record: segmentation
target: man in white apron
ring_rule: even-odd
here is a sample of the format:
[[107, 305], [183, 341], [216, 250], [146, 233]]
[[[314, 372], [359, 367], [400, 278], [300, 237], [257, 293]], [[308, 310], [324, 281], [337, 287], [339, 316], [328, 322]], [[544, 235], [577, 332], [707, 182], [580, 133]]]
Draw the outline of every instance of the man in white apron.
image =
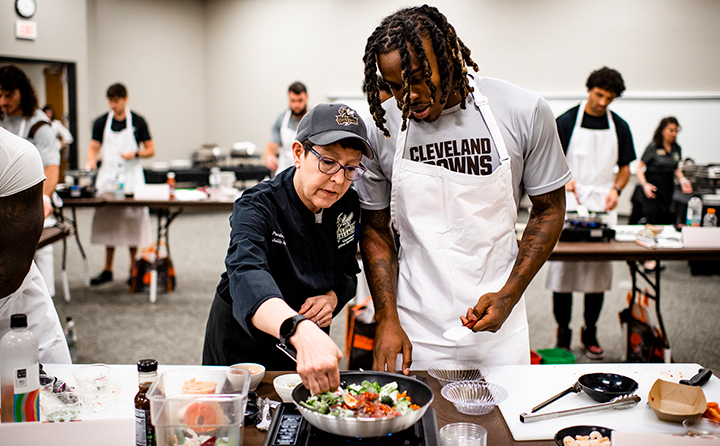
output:
[[[604, 67], [591, 74], [586, 83], [589, 93], [588, 98], [579, 105], [569, 110], [557, 119], [559, 135], [574, 179], [566, 185], [568, 211], [576, 211], [579, 205], [584, 205], [589, 212], [607, 212], [607, 223], [612, 226], [617, 224], [617, 207], [619, 195], [630, 178], [629, 163], [636, 158], [629, 127], [624, 120], [608, 109], [609, 104], [625, 90], [624, 81], [617, 71]], [[610, 262], [564, 262], [554, 261], [549, 263], [546, 286], [554, 291], [553, 300], [555, 317], [558, 324], [557, 347], [570, 349], [571, 339], [570, 321], [573, 291], [585, 292], [584, 325], [581, 332], [581, 344], [586, 355], [592, 359], [602, 359], [604, 353], [597, 340], [596, 327], [603, 301], [604, 291], [610, 289], [612, 284], [612, 271]], [[616, 175], [613, 171], [616, 165], [620, 168]]]
[[3, 229], [0, 233], [0, 337], [10, 330], [10, 321], [12, 314], [23, 313], [27, 315], [28, 327], [38, 338], [40, 361], [48, 363], [70, 363], [71, 359], [59, 318], [42, 276], [33, 259], [43, 225], [43, 183], [45, 179], [41, 157], [31, 143], [0, 127], [0, 219], [3, 223]]
[[[439, 360], [475, 361], [487, 365], [529, 364], [529, 337], [523, 292], [550, 253], [560, 234], [564, 213], [564, 185], [571, 176], [560, 147], [551, 110], [546, 102], [538, 95], [499, 80], [466, 77], [466, 66], [478, 68], [444, 16], [431, 6], [404, 9], [386, 18], [368, 40], [365, 57], [366, 88], [371, 113], [378, 127], [368, 133], [379, 154], [374, 160], [365, 160], [368, 178], [357, 185], [363, 209], [361, 224], [361, 245], [366, 273], [376, 309], [377, 325], [373, 369], [425, 369]], [[517, 205], [524, 190], [530, 195], [534, 208], [519, 246], [515, 234]], [[457, 342], [443, 338], [443, 331], [464, 323], [473, 327], [474, 333]], [[395, 96], [381, 105], [375, 72], [377, 68]], [[396, 252], [389, 221], [400, 235], [400, 251]], [[414, 47], [404, 39], [410, 36], [423, 45]], [[441, 72], [438, 67], [452, 67], [453, 73]], [[433, 48], [443, 48], [439, 55]]]
[[289, 108], [278, 116], [273, 125], [271, 133], [271, 139], [268, 143], [265, 150], [264, 157], [266, 165], [270, 170], [276, 174], [293, 165], [292, 149], [292, 145], [295, 139], [295, 135], [300, 121], [307, 111], [308, 94], [305, 85], [300, 82], [295, 82], [288, 87], [288, 96]]
[[[52, 219], [52, 200], [59, 177], [60, 152], [55, 135], [48, 118], [38, 107], [38, 100], [31, 82], [25, 73], [20, 69], [11, 65], [0, 67], [0, 125], [12, 133], [33, 143], [41, 155], [46, 180], [43, 187], [44, 212], [46, 218]], [[48, 245], [36, 251], [35, 261], [46, 283], [51, 296], [55, 296], [54, 263], [53, 249], [52, 245]]]
[[[98, 195], [115, 192], [121, 186], [127, 196], [132, 194], [137, 186], [145, 183], [144, 174], [140, 159], [154, 156], [154, 145], [144, 118], [127, 108], [127, 89], [121, 84], [113, 84], [106, 91], [111, 110], [108, 114], [100, 116], [95, 121], [87, 159], [87, 168], [95, 169], [102, 146], [102, 162], [97, 174], [95, 184]], [[104, 269], [99, 275], [91, 279], [91, 285], [99, 285], [113, 280], [113, 265], [115, 246], [129, 246], [130, 256], [130, 269], [132, 269], [138, 246], [146, 245], [150, 243], [149, 212], [147, 207], [132, 207], [106, 206], [97, 208], [93, 219], [91, 243], [106, 245], [106, 255]]]

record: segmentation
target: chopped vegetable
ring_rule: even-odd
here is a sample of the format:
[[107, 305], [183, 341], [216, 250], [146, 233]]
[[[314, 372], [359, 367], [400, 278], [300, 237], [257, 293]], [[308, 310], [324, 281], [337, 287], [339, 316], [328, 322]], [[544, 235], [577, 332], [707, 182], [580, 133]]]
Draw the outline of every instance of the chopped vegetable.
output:
[[398, 382], [391, 382], [381, 387], [378, 383], [365, 380], [360, 384], [350, 384], [344, 389], [339, 389], [334, 392], [327, 392], [314, 396], [309, 397], [306, 401], [300, 402], [303, 407], [324, 414], [341, 417], [376, 418], [399, 416], [420, 409], [418, 405], [412, 403], [406, 392], [398, 393]]

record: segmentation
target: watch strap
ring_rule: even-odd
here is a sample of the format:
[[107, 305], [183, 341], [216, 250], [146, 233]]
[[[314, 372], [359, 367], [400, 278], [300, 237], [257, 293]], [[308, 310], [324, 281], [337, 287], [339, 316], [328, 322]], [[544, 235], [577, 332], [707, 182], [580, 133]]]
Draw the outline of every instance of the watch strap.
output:
[[620, 187], [615, 186], [615, 187], [612, 188], [617, 192], [618, 196], [621, 194], [622, 190]]
[[295, 334], [298, 324], [303, 321], [308, 319], [306, 317], [300, 314], [298, 314], [286, 319], [281, 325], [279, 332], [279, 337], [280, 343], [287, 346], [291, 337]]

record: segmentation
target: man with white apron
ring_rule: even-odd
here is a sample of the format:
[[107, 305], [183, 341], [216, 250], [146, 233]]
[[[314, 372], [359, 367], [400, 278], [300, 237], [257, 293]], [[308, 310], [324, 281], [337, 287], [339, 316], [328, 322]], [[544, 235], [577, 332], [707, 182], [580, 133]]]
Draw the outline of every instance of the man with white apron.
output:
[[288, 98], [289, 108], [278, 116], [273, 125], [271, 133], [271, 138], [266, 147], [264, 155], [265, 162], [267, 167], [276, 174], [293, 165], [292, 149], [292, 145], [295, 139], [295, 135], [300, 121], [307, 111], [307, 105], [308, 95], [305, 85], [300, 82], [295, 82], [288, 88]]
[[38, 338], [40, 361], [50, 363], [70, 363], [71, 359], [59, 318], [43, 278], [34, 261], [33, 256], [43, 227], [43, 182], [45, 178], [41, 156], [31, 143], [0, 127], [0, 219], [3, 223], [3, 230], [0, 236], [0, 337], [10, 330], [10, 321], [12, 314], [23, 313], [27, 315], [28, 327]]
[[[377, 324], [373, 369], [425, 369], [440, 360], [476, 361], [485, 365], [529, 364], [529, 337], [523, 292], [551, 251], [559, 235], [564, 213], [564, 185], [571, 177], [560, 148], [550, 108], [540, 96], [502, 81], [482, 78], [440, 79], [438, 65], [475, 64], [465, 59], [450, 61], [437, 59], [432, 48], [448, 43], [437, 33], [423, 34], [428, 19], [463, 46], [437, 9], [425, 6], [400, 11], [385, 19], [368, 40], [365, 73], [375, 73], [375, 60], [383, 78], [391, 87], [394, 98], [380, 104], [375, 77], [366, 75], [370, 111], [379, 127], [368, 131], [379, 155], [373, 160], [365, 160], [368, 178], [357, 185], [363, 209], [361, 224], [361, 247], [370, 289], [375, 303]], [[520, 246], [515, 235], [516, 209], [523, 189], [530, 194], [535, 208]], [[430, 70], [426, 79], [415, 50], [410, 49], [409, 59], [398, 54], [407, 33], [418, 33]], [[458, 341], [445, 339], [442, 332], [466, 322], [476, 332]], [[400, 237], [400, 249], [396, 259], [388, 216]], [[402, 103], [409, 89], [410, 116], [402, 117]], [[443, 81], [451, 94], [443, 100], [440, 93]], [[436, 86], [434, 97], [427, 86], [429, 78]], [[404, 73], [413, 73], [406, 90]], [[384, 124], [392, 138], [383, 136]], [[461, 58], [456, 51], [446, 51], [454, 57]], [[392, 41], [393, 36], [402, 36], [400, 41]], [[404, 33], [394, 31], [405, 26]]]
[[[102, 146], [102, 163], [97, 173], [95, 184], [98, 195], [113, 193], [122, 188], [125, 195], [131, 195], [137, 186], [145, 184], [144, 173], [139, 158], [154, 156], [154, 146], [145, 120], [139, 115], [127, 108], [127, 91], [122, 84], [114, 84], [106, 91], [111, 110], [107, 115], [102, 115], [95, 121], [88, 156], [88, 168], [96, 169], [99, 152]], [[130, 269], [132, 269], [138, 246], [150, 244], [149, 212], [147, 207], [123, 206], [104, 206], [96, 209], [93, 221], [91, 243], [106, 245], [106, 254], [104, 270], [91, 280], [91, 285], [98, 285], [113, 280], [113, 265], [115, 246], [129, 245], [130, 257]]]
[[[630, 175], [629, 163], [636, 158], [628, 124], [607, 108], [614, 98], [620, 96], [625, 89], [621, 74], [605, 67], [592, 73], [587, 82], [589, 94], [587, 99], [558, 118], [558, 130], [574, 180], [566, 184], [568, 211], [577, 211], [580, 204], [589, 211], [606, 213], [606, 223], [611, 226], [617, 225], [617, 210], [618, 198]], [[601, 359], [604, 353], [597, 340], [596, 325], [601, 309], [605, 291], [612, 287], [612, 271], [610, 262], [566, 262], [554, 261], [549, 263], [546, 287], [554, 291], [554, 314], [558, 324], [557, 347], [570, 349], [571, 333], [569, 326], [573, 291], [585, 292], [584, 326], [581, 332], [581, 344], [586, 355], [592, 359]], [[620, 168], [617, 175], [613, 172], [616, 165]]]
[[[49, 225], [54, 224], [53, 211], [53, 199], [61, 203], [55, 192], [59, 177], [60, 151], [49, 119], [38, 107], [37, 97], [31, 82], [25, 73], [17, 67], [10, 65], [0, 68], [0, 126], [14, 134], [31, 142], [39, 152], [41, 156], [46, 180], [43, 187], [43, 195], [45, 216]], [[51, 296], [55, 296], [54, 262], [53, 247], [51, 244], [37, 250], [35, 256], [35, 261], [44, 278]]]

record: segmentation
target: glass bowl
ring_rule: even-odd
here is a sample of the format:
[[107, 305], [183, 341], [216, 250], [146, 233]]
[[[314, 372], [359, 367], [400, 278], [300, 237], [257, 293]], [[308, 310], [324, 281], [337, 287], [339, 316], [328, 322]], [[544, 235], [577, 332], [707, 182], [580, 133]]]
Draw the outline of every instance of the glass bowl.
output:
[[453, 403], [457, 410], [461, 413], [471, 415], [483, 415], [492, 411], [496, 405], [500, 404], [507, 398], [508, 394], [506, 390], [501, 386], [483, 381], [459, 381], [445, 385], [441, 390], [441, 393], [444, 398]]
[[488, 373], [487, 369], [475, 363], [470, 362], [444, 361], [432, 365], [428, 369], [428, 374], [439, 381], [442, 387], [443, 386], [453, 382], [464, 381], [479, 381], [483, 380], [487, 377]]
[[709, 437], [720, 438], [720, 423], [719, 423], [702, 417], [694, 420], [684, 420], [682, 424], [687, 430], [687, 435], [692, 436]]

